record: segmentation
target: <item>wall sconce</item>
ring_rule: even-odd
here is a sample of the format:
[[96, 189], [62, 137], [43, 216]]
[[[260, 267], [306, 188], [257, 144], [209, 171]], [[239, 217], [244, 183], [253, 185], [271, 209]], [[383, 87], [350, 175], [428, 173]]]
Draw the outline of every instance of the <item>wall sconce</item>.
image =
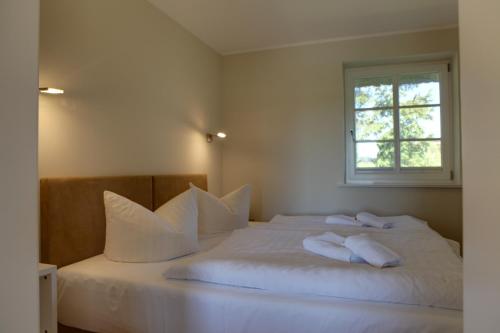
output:
[[220, 131], [215, 134], [216, 135], [209, 133], [206, 134], [207, 142], [209, 143], [213, 142], [214, 136], [220, 139], [225, 139], [227, 136], [225, 132]]
[[47, 87], [43, 87], [39, 89], [40, 94], [51, 94], [55, 95], [64, 94], [64, 90], [55, 88]]

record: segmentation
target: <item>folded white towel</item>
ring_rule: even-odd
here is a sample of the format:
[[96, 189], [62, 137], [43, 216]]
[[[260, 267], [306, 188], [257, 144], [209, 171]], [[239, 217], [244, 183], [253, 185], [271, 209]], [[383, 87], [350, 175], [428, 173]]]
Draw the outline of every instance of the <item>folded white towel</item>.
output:
[[367, 234], [361, 234], [347, 237], [344, 242], [345, 247], [351, 250], [356, 255], [362, 258], [371, 265], [381, 268], [401, 265], [401, 257], [392, 250], [372, 239]]
[[312, 238], [324, 241], [332, 242], [336, 244], [337, 245], [343, 246], [346, 238], [333, 232], [326, 232], [324, 233], [319, 235], [313, 236], [309, 236]]
[[376, 215], [369, 213], [365, 212], [361, 212], [356, 215], [356, 219], [365, 226], [369, 226], [379, 228], [385, 229], [393, 227], [393, 223], [385, 220], [384, 218], [376, 216]]
[[311, 236], [307, 237], [303, 240], [303, 246], [306, 250], [326, 257], [345, 262], [352, 263], [358, 263], [365, 262], [363, 259], [353, 254], [353, 252], [347, 248], [342, 245], [345, 239], [345, 238], [332, 232], [328, 232], [323, 234], [315, 236]]
[[327, 216], [325, 223], [329, 224], [344, 225], [358, 226], [362, 226], [362, 224], [353, 217], [345, 215], [330, 215], [332, 216]]

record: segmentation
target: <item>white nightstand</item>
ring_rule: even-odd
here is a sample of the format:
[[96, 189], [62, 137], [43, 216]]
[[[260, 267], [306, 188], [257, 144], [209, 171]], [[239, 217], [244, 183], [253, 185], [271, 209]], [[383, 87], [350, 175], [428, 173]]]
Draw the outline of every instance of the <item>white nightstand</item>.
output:
[[39, 264], [38, 268], [39, 270], [39, 279], [40, 301], [40, 333], [57, 333], [57, 268], [55, 265]]

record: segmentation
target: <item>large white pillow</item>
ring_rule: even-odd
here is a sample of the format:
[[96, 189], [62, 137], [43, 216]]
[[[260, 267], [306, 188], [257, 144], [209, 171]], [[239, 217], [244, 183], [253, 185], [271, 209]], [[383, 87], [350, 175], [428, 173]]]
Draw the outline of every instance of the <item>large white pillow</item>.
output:
[[166, 260], [192, 253], [198, 251], [197, 230], [197, 220], [198, 216], [196, 199], [194, 190], [189, 190], [174, 198], [159, 208], [155, 213], [136, 203], [124, 197], [109, 191], [104, 191], [104, 199], [106, 218], [106, 240], [104, 254], [109, 260], [124, 262], [154, 262]]
[[229, 231], [239, 228], [243, 228], [248, 225], [250, 205], [251, 195], [251, 186], [245, 185], [221, 198], [219, 198], [199, 188], [190, 183], [191, 188], [196, 191], [196, 195], [198, 203], [198, 229], [200, 234], [210, 234]]

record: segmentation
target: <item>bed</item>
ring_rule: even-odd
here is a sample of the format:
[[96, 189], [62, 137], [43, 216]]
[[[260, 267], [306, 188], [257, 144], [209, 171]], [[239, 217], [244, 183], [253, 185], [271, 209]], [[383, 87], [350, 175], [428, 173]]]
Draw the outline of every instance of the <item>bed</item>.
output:
[[[140, 264], [120, 263], [110, 261], [101, 254], [104, 243], [103, 229], [105, 224], [101, 201], [103, 189], [115, 191], [152, 209], [160, 205], [187, 188], [190, 180], [202, 188], [206, 188], [206, 177], [202, 175], [184, 176], [158, 176], [95, 178], [89, 179], [42, 179], [41, 191], [42, 199], [42, 257], [45, 262], [59, 264], [59, 332], [87, 332], [108, 333], [131, 332], [165, 333], [172, 332], [338, 332], [462, 332], [462, 311], [458, 309], [368, 301], [310, 294], [292, 293], [280, 290], [275, 291], [205, 282], [165, 278], [164, 272], [196, 256], [190, 256], [165, 262]], [[202, 254], [212, 252], [233, 235], [226, 233], [200, 239]], [[284, 224], [280, 223], [251, 223], [248, 229], [257, 231], [290, 228], [299, 229], [312, 227], [301, 223]], [[312, 230], [322, 231], [325, 226], [313, 225]]]

